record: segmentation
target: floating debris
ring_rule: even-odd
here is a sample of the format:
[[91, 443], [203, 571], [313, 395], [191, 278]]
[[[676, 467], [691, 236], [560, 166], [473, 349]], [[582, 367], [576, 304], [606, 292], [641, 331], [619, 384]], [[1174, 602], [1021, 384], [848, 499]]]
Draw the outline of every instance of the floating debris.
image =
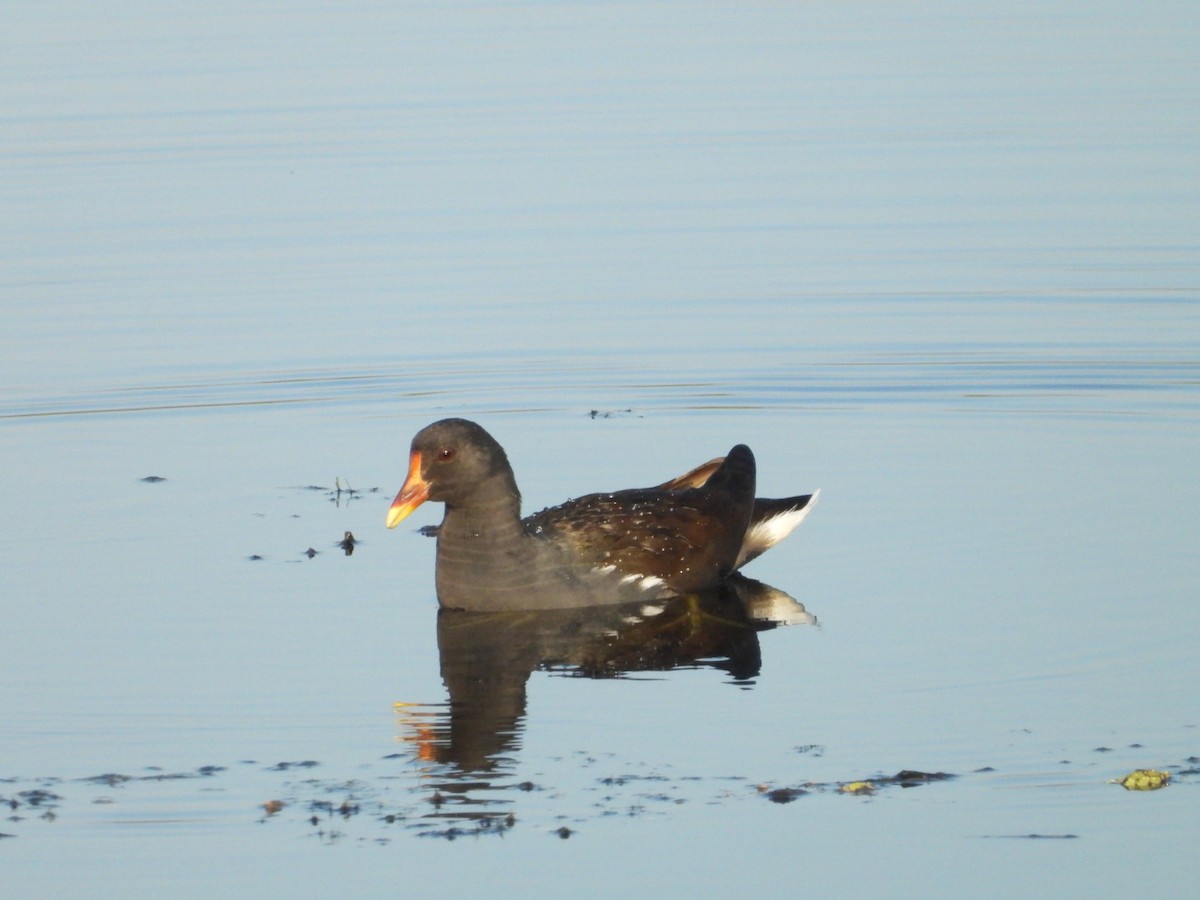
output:
[[768, 800], [774, 803], [783, 804], [791, 803], [800, 797], [808, 793], [808, 791], [802, 788], [779, 788], [763, 791]]
[[159, 483], [164, 482], [167, 480], [165, 477], [154, 475], [146, 476], [139, 480], [145, 483]]
[[849, 794], [869, 795], [874, 793], [876, 789], [874, 784], [868, 781], [855, 781], [843, 784], [839, 788], [839, 792]]
[[267, 768], [267, 771], [285, 771], [295, 768], [311, 768], [319, 766], [319, 762], [312, 760], [304, 760], [302, 761], [282, 761], [274, 765]]
[[905, 788], [913, 787], [933, 782], [954, 779], [956, 775], [942, 772], [929, 773], [912, 770], [902, 770], [895, 775], [874, 780], [879, 783], [896, 784]]
[[1028, 834], [998, 835], [981, 835], [986, 839], [1014, 839], [1037, 840], [1061, 840], [1078, 839], [1079, 835], [1071, 833], [1055, 834], [1030, 833]]
[[114, 773], [106, 773], [101, 775], [91, 776], [80, 780], [83, 782], [97, 784], [109, 787], [115, 787], [132, 780], [132, 776]]
[[822, 783], [808, 782], [796, 787], [772, 788], [767, 784], [756, 785], [757, 792], [775, 803], [789, 803], [806, 793], [831, 790], [841, 793], [864, 795], [874, 794], [879, 788], [887, 786], [897, 786], [908, 788], [939, 781], [953, 779], [957, 775], [940, 772], [930, 773], [913, 770], [902, 770], [894, 775], [876, 777], [870, 780], [862, 779], [845, 782]]
[[324, 493], [328, 500], [338, 506], [359, 498], [364, 494], [380, 492], [379, 486], [361, 490], [352, 488], [348, 482], [337, 476], [333, 488], [323, 485], [313, 484], [289, 486], [285, 489], [312, 492]]
[[54, 801], [58, 801], [62, 799], [60, 796], [52, 792], [41, 789], [33, 789], [19, 792], [17, 796], [23, 800], [27, 805], [36, 807], [46, 805], [53, 805]]
[[605, 410], [591, 409], [588, 414], [591, 419], [606, 419], [618, 416], [624, 416], [633, 415], [633, 411], [630, 407], [625, 409]]
[[1140, 769], [1132, 772], [1120, 779], [1109, 783], [1118, 783], [1128, 790], [1145, 791], [1158, 790], [1168, 785], [1170, 778], [1170, 772], [1151, 769]]
[[357, 814], [361, 811], [358, 803], [353, 803], [349, 800], [345, 800], [339, 804], [333, 801], [315, 800], [310, 803], [310, 811], [322, 812], [329, 816], [338, 815], [345, 819]]
[[273, 816], [282, 810], [286, 805], [283, 801], [277, 800], [271, 800], [261, 804], [266, 816]]

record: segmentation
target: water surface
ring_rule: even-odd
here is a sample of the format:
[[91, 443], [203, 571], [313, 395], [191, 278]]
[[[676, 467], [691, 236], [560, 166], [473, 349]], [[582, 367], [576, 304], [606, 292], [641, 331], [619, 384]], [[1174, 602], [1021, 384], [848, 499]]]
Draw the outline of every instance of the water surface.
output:
[[[0, 824], [6, 886], [22, 894], [121, 896], [262, 893], [726, 894], [747, 884], [826, 895], [1178, 894], [1195, 879], [1196, 595], [1200, 355], [1196, 13], [1187, 3], [1104, 9], [1064, 2], [1017, 14], [1007, 5], [479, 4], [162, 10], [154, 5], [15, 7], [0, 38], [0, 206], [0, 485], [3, 489], [0, 793], [13, 813]], [[791, 595], [817, 623], [738, 628], [654, 667], [557, 644], [491, 643], [509, 677], [456, 708], [452, 644], [433, 598], [432, 508], [390, 533], [382, 525], [414, 432], [446, 414], [478, 419], [508, 448], [529, 511], [590, 491], [656, 483], [745, 441], [757, 452], [761, 494], [823, 493], [811, 519], [746, 573]], [[1140, 795], [1108, 782], [1145, 765], [1173, 772], [1168, 789]], [[906, 788], [884, 780], [906, 769], [957, 777]], [[876, 778], [874, 795], [843, 795], [839, 784]], [[361, 540], [351, 557], [336, 546], [347, 529]]]

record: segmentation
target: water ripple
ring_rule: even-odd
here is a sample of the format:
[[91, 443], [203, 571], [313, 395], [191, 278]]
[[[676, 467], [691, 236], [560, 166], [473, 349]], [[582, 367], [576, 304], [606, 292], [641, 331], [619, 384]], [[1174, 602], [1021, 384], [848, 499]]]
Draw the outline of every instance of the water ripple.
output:
[[402, 400], [407, 409], [431, 413], [460, 406], [480, 411], [545, 410], [644, 411], [912, 407], [927, 410], [1186, 417], [1200, 413], [1200, 360], [1144, 353], [1058, 355], [1023, 352], [967, 351], [935, 354], [882, 353], [866, 356], [834, 355], [802, 361], [747, 355], [721, 360], [723, 367], [682, 365], [680, 358], [620, 361], [581, 358], [567, 362], [531, 361], [506, 357], [432, 360], [371, 366], [351, 365], [267, 372], [183, 373], [172, 379], [57, 395], [32, 392], [7, 397], [0, 411], [0, 419], [15, 420], [92, 415], [154, 414], [287, 405], [329, 405], [359, 413], [384, 410]]

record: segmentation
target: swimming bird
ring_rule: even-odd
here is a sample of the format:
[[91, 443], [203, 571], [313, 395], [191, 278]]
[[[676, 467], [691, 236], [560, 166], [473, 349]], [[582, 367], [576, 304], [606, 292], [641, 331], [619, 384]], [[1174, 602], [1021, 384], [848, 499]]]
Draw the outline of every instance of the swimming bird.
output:
[[565, 608], [659, 599], [716, 588], [738, 568], [781, 540], [807, 516], [819, 492], [782, 499], [755, 499], [756, 462], [749, 448], [739, 443], [726, 454], [656, 487], [590, 494], [521, 518], [519, 489], [504, 449], [483, 427], [465, 419], [449, 418], [424, 427], [412, 440], [407, 478], [388, 511], [386, 527], [393, 528], [426, 500], [445, 503], [444, 518], [437, 531], [436, 590], [441, 606], [473, 610], [506, 610]]

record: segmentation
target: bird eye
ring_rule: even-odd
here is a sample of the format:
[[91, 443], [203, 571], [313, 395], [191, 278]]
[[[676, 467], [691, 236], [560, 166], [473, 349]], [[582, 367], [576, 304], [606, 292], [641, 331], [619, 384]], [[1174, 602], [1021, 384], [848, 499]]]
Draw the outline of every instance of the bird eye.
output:
[[453, 459], [455, 455], [455, 449], [452, 447], [442, 447], [437, 452], [437, 460], [441, 462], [447, 462]]

